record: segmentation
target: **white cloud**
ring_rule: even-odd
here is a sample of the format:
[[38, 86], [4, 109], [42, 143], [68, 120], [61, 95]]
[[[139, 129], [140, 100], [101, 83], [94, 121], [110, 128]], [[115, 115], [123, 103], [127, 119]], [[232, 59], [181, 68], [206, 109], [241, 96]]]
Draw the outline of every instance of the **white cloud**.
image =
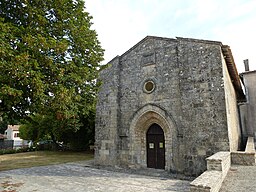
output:
[[88, 7], [88, 11], [93, 14], [94, 20], [93, 18], [94, 26], [98, 34], [103, 47], [106, 51], [105, 52], [105, 58], [106, 62], [113, 58], [118, 54], [122, 54], [124, 52], [132, 46], [139, 40], [144, 37], [144, 31], [147, 30], [148, 21], [146, 15], [138, 10], [131, 9], [129, 6], [128, 1], [121, 1], [109, 0], [107, 1], [101, 1], [101, 3], [98, 1], [90, 1], [90, 3], [87, 3]]
[[254, 49], [254, 45], [256, 44], [256, 40], [255, 36], [256, 32], [256, 28], [252, 26], [256, 21], [256, 14], [254, 11], [256, 8], [256, 1], [250, 1], [244, 2], [240, 1], [236, 1], [236, 6], [231, 6], [229, 10], [226, 11], [226, 17], [224, 18], [225, 22], [221, 25], [214, 29], [213, 36], [221, 40], [224, 44], [228, 44], [231, 47], [236, 64], [239, 71], [240, 72], [244, 71], [243, 60], [245, 59], [249, 59], [250, 65], [250, 70], [256, 70], [256, 57]]
[[256, 28], [253, 26], [256, 22], [256, 0], [179, 0], [181, 1], [172, 0], [92, 0], [86, 1], [87, 10], [93, 17], [94, 27], [99, 35], [99, 39], [102, 43], [103, 48], [106, 49], [105, 56], [105, 63], [117, 55], [123, 53], [147, 35], [163, 36], [173, 38], [177, 36], [221, 41], [224, 44], [230, 45], [237, 65], [240, 72], [243, 71], [243, 67], [242, 60], [248, 58], [250, 61], [250, 69], [256, 69], [256, 56], [254, 56], [254, 46], [256, 43], [255, 33], [256, 35]]

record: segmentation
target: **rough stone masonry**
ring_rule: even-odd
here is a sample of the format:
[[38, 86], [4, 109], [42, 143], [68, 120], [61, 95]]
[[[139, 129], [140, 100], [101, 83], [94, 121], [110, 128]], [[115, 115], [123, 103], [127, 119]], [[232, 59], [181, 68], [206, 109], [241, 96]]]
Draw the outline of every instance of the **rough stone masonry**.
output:
[[100, 78], [103, 83], [99, 93], [97, 106], [95, 138], [95, 160], [96, 164], [127, 166], [133, 168], [147, 167], [158, 168], [164, 165], [164, 169], [175, 173], [196, 176], [206, 170], [206, 158], [219, 151], [237, 151], [241, 145], [241, 135], [238, 114], [237, 102], [244, 99], [244, 96], [230, 48], [220, 42], [182, 38], [174, 39], [148, 36], [142, 40], [122, 55], [116, 57], [109, 62], [109, 67], [101, 72]]

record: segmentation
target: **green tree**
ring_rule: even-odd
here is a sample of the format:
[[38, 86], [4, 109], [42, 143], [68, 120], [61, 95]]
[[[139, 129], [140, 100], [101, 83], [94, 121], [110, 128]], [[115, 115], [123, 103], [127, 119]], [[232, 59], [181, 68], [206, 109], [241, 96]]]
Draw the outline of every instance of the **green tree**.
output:
[[80, 117], [80, 122], [82, 126], [77, 131], [73, 132], [69, 131], [70, 132], [65, 132], [65, 134], [63, 134], [63, 141], [68, 141], [69, 145], [71, 149], [80, 150], [84, 150], [89, 148], [89, 145], [93, 145], [94, 144], [94, 140], [95, 122], [95, 109], [92, 109], [85, 117], [84, 115]]
[[4, 134], [4, 133], [8, 126], [8, 121], [6, 120], [7, 119], [0, 116], [0, 134]]
[[70, 130], [74, 132], [78, 130], [82, 124], [73, 122], [80, 122], [79, 117], [88, 115], [94, 106], [97, 91], [99, 86], [96, 81], [100, 67], [100, 63], [103, 59], [103, 50], [97, 38], [97, 33], [91, 29], [91, 21], [92, 17], [85, 11], [84, 2], [81, 0], [2, 0], [0, 3], [0, 113], [6, 115], [9, 120], [27, 118], [26, 122], [31, 121], [35, 118], [41, 117], [42, 130], [45, 130], [43, 126], [48, 127], [49, 133], [54, 132], [54, 139], [58, 139], [65, 131]]

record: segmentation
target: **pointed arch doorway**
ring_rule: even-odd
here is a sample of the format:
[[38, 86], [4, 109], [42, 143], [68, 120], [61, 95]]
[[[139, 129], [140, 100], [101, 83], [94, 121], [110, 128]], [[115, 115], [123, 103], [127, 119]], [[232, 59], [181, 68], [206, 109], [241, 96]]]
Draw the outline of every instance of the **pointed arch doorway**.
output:
[[148, 129], [146, 134], [147, 152], [147, 167], [151, 168], [160, 169], [165, 169], [165, 145], [164, 132], [163, 130], [158, 124], [154, 123]]

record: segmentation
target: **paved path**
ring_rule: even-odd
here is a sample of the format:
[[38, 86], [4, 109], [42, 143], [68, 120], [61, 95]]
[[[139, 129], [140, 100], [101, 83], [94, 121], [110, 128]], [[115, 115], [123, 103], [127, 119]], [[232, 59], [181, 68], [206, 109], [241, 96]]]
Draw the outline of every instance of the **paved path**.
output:
[[256, 192], [256, 166], [233, 166], [232, 164], [232, 166], [227, 175], [227, 176], [224, 181], [220, 190], [220, 192]]
[[184, 192], [189, 191], [189, 181], [166, 178], [167, 177], [160, 177], [150, 176], [106, 170], [89, 167], [82, 163], [70, 163], [66, 164], [19, 169], [8, 171], [4, 171], [0, 172], [0, 191], [3, 192], [77, 192], [95, 192], [93, 191], [102, 192], [132, 192], [136, 191], [141, 192], [175, 192], [180, 191]]

